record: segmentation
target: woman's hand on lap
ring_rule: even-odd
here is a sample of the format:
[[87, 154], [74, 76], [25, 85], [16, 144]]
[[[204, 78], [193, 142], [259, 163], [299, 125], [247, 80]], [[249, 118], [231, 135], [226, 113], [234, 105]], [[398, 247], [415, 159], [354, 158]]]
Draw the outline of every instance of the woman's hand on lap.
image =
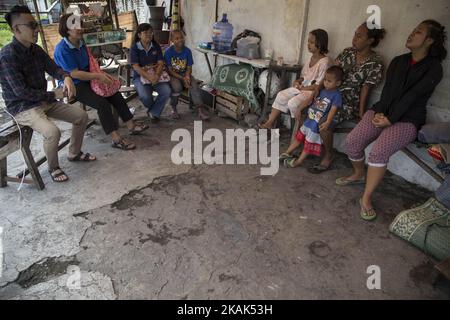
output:
[[111, 85], [113, 82], [113, 81], [110, 76], [104, 73], [100, 73], [97, 75], [97, 79], [101, 82], [107, 85]]

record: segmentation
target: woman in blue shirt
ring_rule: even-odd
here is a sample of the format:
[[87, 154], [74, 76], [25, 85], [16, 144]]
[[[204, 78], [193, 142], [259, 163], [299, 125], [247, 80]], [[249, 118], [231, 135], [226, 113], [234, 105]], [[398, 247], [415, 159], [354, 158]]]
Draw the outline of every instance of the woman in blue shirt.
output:
[[91, 88], [90, 81], [95, 79], [107, 84], [112, 84], [112, 77], [105, 73], [95, 73], [89, 72], [89, 59], [87, 49], [83, 41], [83, 31], [79, 29], [69, 29], [67, 21], [73, 14], [68, 14], [61, 17], [59, 28], [59, 33], [63, 38], [58, 44], [55, 49], [54, 58], [55, 62], [63, 69], [70, 74], [76, 87], [76, 99], [80, 102], [89, 106], [97, 110], [100, 122], [106, 134], [110, 135], [113, 141], [111, 146], [124, 150], [132, 150], [136, 148], [135, 144], [123, 138], [118, 131], [119, 126], [113, 115], [111, 105], [115, 109], [124, 123], [126, 123], [131, 135], [136, 135], [141, 133], [148, 128], [148, 126], [136, 125], [133, 120], [133, 116], [130, 111], [125, 100], [119, 92], [110, 97], [102, 97], [96, 94]]
[[[171, 89], [169, 83], [160, 83], [159, 80], [164, 68], [163, 54], [160, 46], [153, 38], [153, 29], [150, 24], [145, 23], [138, 26], [134, 39], [134, 44], [130, 51], [130, 62], [134, 70], [133, 81], [141, 101], [148, 110], [148, 114], [153, 122], [157, 122], [170, 98], [171, 94]], [[155, 100], [153, 96], [153, 91], [158, 92], [158, 96]], [[141, 77], [147, 80], [145, 85], [141, 80]], [[153, 74], [147, 72], [151, 69], [154, 70]]]

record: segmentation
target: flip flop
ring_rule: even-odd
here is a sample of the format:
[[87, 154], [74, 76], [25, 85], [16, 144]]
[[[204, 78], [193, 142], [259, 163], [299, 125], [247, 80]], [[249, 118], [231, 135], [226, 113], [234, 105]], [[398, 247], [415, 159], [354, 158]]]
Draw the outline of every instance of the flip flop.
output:
[[369, 209], [364, 208], [363, 204], [362, 203], [362, 199], [360, 199], [359, 204], [360, 202], [361, 212], [360, 214], [362, 219], [368, 222], [372, 222], [376, 220], [377, 218], [377, 214], [375, 210], [373, 208]]
[[352, 181], [348, 180], [344, 177], [343, 177], [336, 180], [336, 185], [341, 186], [350, 186], [359, 185], [363, 185], [367, 182], [366, 181], [365, 179], [359, 180], [354, 180]]
[[149, 126], [145, 124], [139, 124], [138, 126], [137, 124], [133, 130], [130, 130], [130, 135], [134, 136], [139, 135], [140, 135], [144, 132], [149, 129]]
[[296, 160], [295, 158], [291, 158], [289, 159], [285, 159], [284, 162], [284, 167], [290, 169], [297, 168], [294, 165], [294, 164]]
[[292, 159], [296, 158], [296, 157], [286, 153], [282, 153], [284, 154], [281, 154], [279, 159], [280, 163], [284, 163], [284, 161], [288, 159]]
[[119, 149], [126, 151], [136, 150], [136, 146], [134, 143], [126, 141], [123, 139], [121, 139], [121, 140], [117, 142], [115, 141], [112, 142], [112, 147], [118, 149]]
[[324, 166], [319, 164], [320, 165], [316, 165], [310, 168], [308, 168], [308, 172], [312, 174], [317, 174], [315, 175], [321, 174], [325, 172], [330, 170], [331, 168], [331, 166], [327, 167]]

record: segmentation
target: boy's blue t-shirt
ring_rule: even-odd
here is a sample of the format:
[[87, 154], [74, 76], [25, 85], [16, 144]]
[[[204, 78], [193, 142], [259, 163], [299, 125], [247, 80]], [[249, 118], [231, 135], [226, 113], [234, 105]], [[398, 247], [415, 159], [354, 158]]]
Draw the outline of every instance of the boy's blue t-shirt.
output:
[[183, 76], [186, 72], [188, 67], [191, 67], [194, 63], [192, 53], [190, 49], [185, 46], [181, 52], [177, 52], [174, 46], [172, 46], [166, 50], [164, 56], [164, 60], [167, 66], [173, 68], [173, 71]]
[[317, 133], [319, 132], [319, 124], [323, 118], [328, 116], [328, 114], [333, 106], [337, 107], [338, 109], [342, 108], [342, 96], [341, 92], [337, 89], [333, 90], [322, 89], [318, 97], [314, 101], [310, 107], [308, 111], [308, 117], [304, 124], [308, 128]]

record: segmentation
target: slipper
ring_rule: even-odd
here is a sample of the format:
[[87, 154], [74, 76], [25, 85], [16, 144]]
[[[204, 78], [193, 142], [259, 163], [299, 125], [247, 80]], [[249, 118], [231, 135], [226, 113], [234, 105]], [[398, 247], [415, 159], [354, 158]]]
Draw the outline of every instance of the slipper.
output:
[[84, 153], [80, 151], [78, 155], [73, 158], [68, 158], [68, 161], [71, 162], [92, 162], [97, 161], [96, 157], [94, 156], [93, 156], [89, 153], [84, 154]]
[[318, 164], [320, 165], [316, 165], [310, 168], [308, 168], [308, 172], [312, 174], [317, 174], [315, 175], [321, 174], [325, 172], [330, 170], [331, 168], [331, 164], [329, 167], [325, 167], [325, 166]]
[[372, 222], [376, 220], [377, 218], [377, 214], [375, 210], [373, 208], [369, 209], [364, 208], [363, 204], [362, 203], [362, 199], [360, 199], [359, 204], [360, 202], [361, 212], [360, 214], [362, 219], [368, 222]]
[[366, 181], [365, 179], [351, 181], [346, 179], [346, 177], [343, 177], [336, 180], [336, 185], [341, 186], [350, 186], [359, 185], [363, 185], [367, 182]]

